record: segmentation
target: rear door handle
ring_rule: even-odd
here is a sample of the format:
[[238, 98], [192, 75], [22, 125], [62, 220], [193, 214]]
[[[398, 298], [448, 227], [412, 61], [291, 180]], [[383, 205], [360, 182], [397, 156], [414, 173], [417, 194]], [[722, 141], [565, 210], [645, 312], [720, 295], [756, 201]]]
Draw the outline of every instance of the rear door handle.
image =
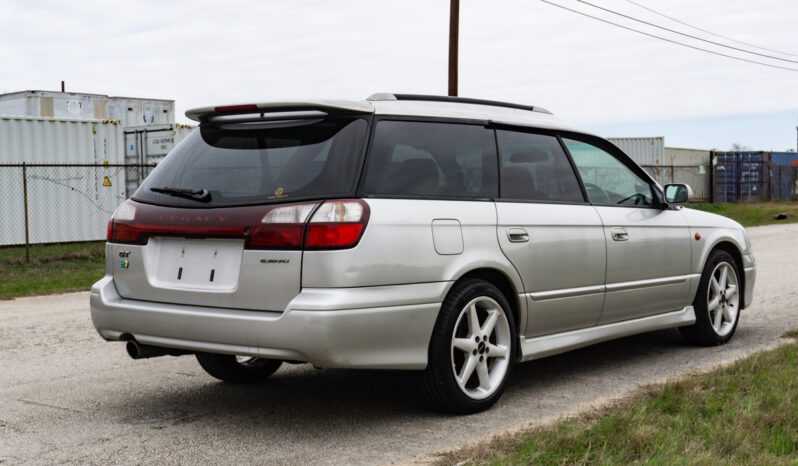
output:
[[611, 235], [613, 240], [616, 241], [626, 241], [629, 239], [627, 231], [623, 228], [619, 227], [614, 227], [609, 231], [611, 231]]
[[525, 229], [516, 227], [512, 227], [507, 229], [507, 235], [510, 242], [529, 242], [529, 235]]

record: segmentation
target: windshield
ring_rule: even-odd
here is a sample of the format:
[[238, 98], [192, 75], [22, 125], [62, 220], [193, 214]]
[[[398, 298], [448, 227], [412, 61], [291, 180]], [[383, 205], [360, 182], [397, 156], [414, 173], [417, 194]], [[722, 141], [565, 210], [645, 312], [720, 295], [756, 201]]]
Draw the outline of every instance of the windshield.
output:
[[354, 191], [366, 136], [367, 122], [362, 118], [340, 117], [309, 120], [240, 122], [203, 125], [172, 151], [146, 179], [135, 193], [132, 199], [150, 203], [186, 207], [209, 207], [269, 203], [311, 198], [351, 195]]

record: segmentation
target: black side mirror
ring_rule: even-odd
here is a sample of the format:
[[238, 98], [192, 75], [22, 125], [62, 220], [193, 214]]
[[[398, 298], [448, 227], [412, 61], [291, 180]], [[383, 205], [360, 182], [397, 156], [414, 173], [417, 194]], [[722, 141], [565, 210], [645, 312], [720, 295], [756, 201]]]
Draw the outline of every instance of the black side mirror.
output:
[[682, 204], [689, 201], [692, 196], [692, 190], [688, 184], [669, 184], [665, 186], [665, 199], [670, 204]]

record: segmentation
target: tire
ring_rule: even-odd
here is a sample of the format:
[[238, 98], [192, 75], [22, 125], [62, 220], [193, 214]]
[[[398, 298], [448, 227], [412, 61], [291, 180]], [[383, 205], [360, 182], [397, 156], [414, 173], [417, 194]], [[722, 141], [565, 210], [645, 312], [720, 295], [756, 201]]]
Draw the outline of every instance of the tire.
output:
[[506, 298], [498, 288], [483, 280], [469, 279], [456, 284], [444, 301], [434, 328], [429, 348], [427, 369], [422, 374], [423, 385], [429, 399], [435, 408], [444, 411], [461, 414], [476, 413], [489, 408], [499, 399], [510, 375], [515, 358], [517, 339], [511, 308]]
[[197, 353], [196, 357], [200, 365], [209, 375], [226, 382], [238, 384], [251, 383], [263, 381], [274, 373], [281, 365], [283, 361], [251, 357], [246, 357], [222, 354], [204, 353]]
[[724, 344], [732, 338], [738, 324], [740, 308], [742, 301], [738, 267], [733, 258], [728, 252], [721, 250], [714, 250], [710, 254], [704, 267], [700, 281], [696, 297], [693, 303], [697, 321], [693, 325], [680, 328], [680, 332], [687, 342], [695, 345], [706, 346], [712, 346]]

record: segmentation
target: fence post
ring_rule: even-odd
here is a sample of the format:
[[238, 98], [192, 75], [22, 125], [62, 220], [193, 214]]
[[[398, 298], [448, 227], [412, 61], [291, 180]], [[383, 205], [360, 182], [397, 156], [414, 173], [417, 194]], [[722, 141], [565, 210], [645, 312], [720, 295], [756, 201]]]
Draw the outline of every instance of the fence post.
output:
[[[735, 201], [739, 203], [742, 199], [742, 161], [741, 157], [739, 157], [736, 164], [737, 166], [736, 175], [736, 187], [737, 187], [736, 191]], [[750, 190], [750, 183], [749, 188]]]
[[772, 151], [768, 153], [767, 162], [767, 192], [766, 190], [767, 197], [767, 201], [771, 201], [772, 199]]
[[777, 198], [775, 199], [780, 200], [782, 199], [782, 188], [783, 184], [782, 175], [783, 170], [781, 165], [777, 165], [778, 171]]
[[710, 152], [708, 171], [709, 169], [709, 194], [710, 198], [709, 199], [710, 203], [714, 203], [715, 195], [715, 180], [714, 169], [715, 165], [714, 163], [715, 157], [714, 150]]
[[790, 187], [789, 191], [790, 195], [790, 200], [797, 200], [798, 198], [796, 195], [798, 195], [798, 180], [798, 166], [792, 166], [792, 176], [790, 180]]
[[23, 185], [24, 205], [25, 227], [26, 260], [26, 264], [30, 262], [30, 252], [29, 229], [28, 197], [27, 182], [26, 164], [24, 161], [22, 165]]

